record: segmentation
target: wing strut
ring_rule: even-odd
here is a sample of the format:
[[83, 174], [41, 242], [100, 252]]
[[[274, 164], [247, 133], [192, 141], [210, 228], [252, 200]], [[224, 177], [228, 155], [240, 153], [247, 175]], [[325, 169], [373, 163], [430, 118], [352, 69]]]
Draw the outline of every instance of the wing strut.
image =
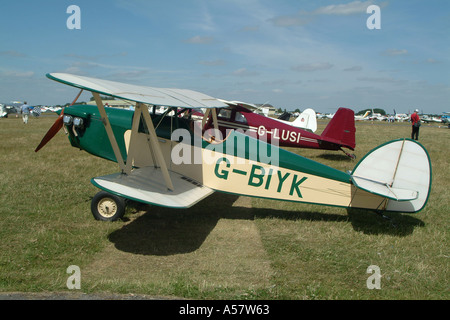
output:
[[97, 92], [92, 92], [94, 98], [96, 103], [106, 130], [109, 139], [119, 166], [122, 171], [123, 172], [127, 172], [125, 171], [126, 169], [125, 164], [118, 145], [117, 140], [116, 140], [111, 126], [100, 96]]
[[210, 115], [211, 113], [214, 129], [218, 129], [219, 128], [217, 116], [217, 112], [216, 109], [218, 108], [208, 108], [210, 109], [206, 109], [206, 111], [204, 114], [202, 121], [202, 130], [204, 129], [205, 125], [208, 120], [208, 118]]
[[[147, 107], [146, 107], [141, 103], [137, 103], [135, 110], [135, 113], [133, 121], [133, 125], [130, 142], [130, 148], [129, 153], [132, 152], [134, 153], [133, 140], [134, 135], [137, 134], [139, 122], [142, 114], [145, 123], [148, 129], [149, 139], [149, 144], [151, 153], [156, 157], [156, 161], [155, 165], [159, 165], [167, 188], [171, 191], [174, 191], [174, 187], [161, 149], [158, 140], [156, 132]], [[130, 163], [126, 165], [130, 167], [131, 170], [131, 157], [130, 159]]]
[[[131, 133], [128, 152], [127, 156], [127, 160], [126, 164], [125, 171], [126, 174], [130, 174], [133, 168], [133, 164], [136, 152], [135, 153], [136, 149], [134, 141], [136, 141], [136, 138], [138, 134], [139, 126], [141, 118], [141, 112], [142, 114], [140, 102], [135, 106], [135, 110], [132, 122]], [[153, 163], [156, 163], [155, 159]], [[153, 151], [152, 154], [153, 156]]]

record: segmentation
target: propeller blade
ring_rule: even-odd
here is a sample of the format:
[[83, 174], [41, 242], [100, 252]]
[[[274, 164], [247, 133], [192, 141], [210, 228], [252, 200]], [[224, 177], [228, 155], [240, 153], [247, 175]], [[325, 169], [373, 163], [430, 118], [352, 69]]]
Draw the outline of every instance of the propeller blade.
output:
[[60, 115], [52, 126], [46, 134], [39, 145], [35, 150], [35, 152], [37, 152], [49, 142], [59, 131], [63, 126], [63, 122], [64, 110], [63, 110]]
[[[63, 108], [61, 113], [55, 122], [52, 126], [48, 131], [37, 148], [36, 147], [35, 152], [37, 152], [45, 146], [59, 131], [63, 126], [64, 108]], [[81, 89], [81, 90], [73, 101], [71, 105], [71, 106], [75, 104], [78, 99], [83, 91], [83, 89]]]

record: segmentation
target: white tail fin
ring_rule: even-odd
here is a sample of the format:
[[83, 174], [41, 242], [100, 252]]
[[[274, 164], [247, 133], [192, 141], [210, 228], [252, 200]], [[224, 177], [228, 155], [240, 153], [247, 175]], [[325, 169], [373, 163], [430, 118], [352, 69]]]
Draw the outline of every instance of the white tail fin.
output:
[[370, 152], [357, 164], [352, 173], [352, 181], [355, 186], [366, 191], [376, 194], [389, 199], [385, 208], [386, 211], [415, 212], [419, 211], [426, 205], [431, 187], [431, 164], [427, 151], [417, 141], [406, 139], [401, 139], [388, 142], [376, 148]]
[[317, 119], [315, 111], [312, 109], [305, 109], [299, 116], [298, 118], [293, 121], [292, 125], [296, 127], [308, 130], [314, 133], [317, 129]]

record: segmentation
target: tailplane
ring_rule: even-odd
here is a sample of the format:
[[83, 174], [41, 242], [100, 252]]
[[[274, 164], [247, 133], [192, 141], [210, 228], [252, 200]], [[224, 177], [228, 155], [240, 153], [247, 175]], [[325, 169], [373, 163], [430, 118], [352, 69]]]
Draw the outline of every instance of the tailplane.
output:
[[334, 141], [344, 147], [354, 150], [356, 145], [355, 138], [355, 134], [356, 130], [355, 125], [354, 114], [353, 110], [345, 108], [339, 108], [323, 132], [321, 136], [325, 140]]
[[388, 142], [376, 148], [367, 154], [356, 166], [351, 174], [352, 183], [358, 188], [385, 198], [387, 200], [380, 203], [380, 210], [404, 212], [414, 213], [419, 211], [426, 205], [431, 188], [431, 176], [432, 172], [430, 160], [428, 154], [421, 144], [413, 140], [405, 139], [400, 139]]

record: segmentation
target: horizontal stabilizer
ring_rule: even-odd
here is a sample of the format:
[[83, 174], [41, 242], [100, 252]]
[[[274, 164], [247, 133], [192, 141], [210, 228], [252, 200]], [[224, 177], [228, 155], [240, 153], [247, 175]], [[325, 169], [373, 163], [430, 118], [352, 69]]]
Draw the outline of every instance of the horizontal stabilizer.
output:
[[418, 142], [408, 139], [398, 139], [386, 143], [376, 148], [367, 154], [357, 165], [352, 172], [351, 177], [353, 184], [358, 188], [394, 201], [389, 201], [384, 209], [388, 211], [407, 212], [411, 213], [420, 211], [426, 205], [431, 188], [431, 163], [427, 152]]
[[352, 176], [352, 181], [354, 185], [361, 189], [366, 190], [370, 192], [393, 200], [400, 201], [408, 201], [417, 199], [418, 195], [417, 191], [396, 188], [390, 187], [387, 183], [375, 181], [360, 177]]
[[173, 183], [174, 191], [168, 190], [165, 184], [161, 169], [153, 167], [145, 167], [133, 170], [131, 174], [117, 173], [105, 176], [93, 178], [91, 182], [101, 189], [132, 200], [166, 207], [177, 208], [188, 208], [210, 195], [215, 191], [175, 172], [169, 171], [170, 177]]

